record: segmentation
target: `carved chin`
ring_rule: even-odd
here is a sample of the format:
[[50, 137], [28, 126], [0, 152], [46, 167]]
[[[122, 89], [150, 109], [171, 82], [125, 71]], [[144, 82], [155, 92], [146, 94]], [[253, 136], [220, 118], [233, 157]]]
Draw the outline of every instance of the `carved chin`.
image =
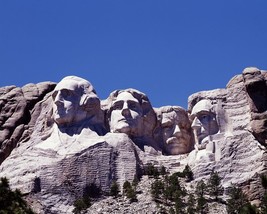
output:
[[168, 139], [167, 139], [166, 143], [167, 151], [169, 154], [174, 155], [181, 154], [187, 152], [186, 143], [186, 141], [185, 140], [181, 138], [177, 139], [176, 137], [172, 137]]
[[203, 140], [204, 139], [208, 136], [210, 135], [207, 133], [201, 133], [197, 135], [198, 143], [201, 144]]
[[54, 121], [59, 125], [61, 125], [71, 123], [72, 119], [73, 118], [68, 115], [64, 114], [60, 115], [61, 114], [55, 114], [54, 117]]
[[112, 132], [119, 133], [123, 133], [127, 134], [129, 133], [131, 128], [130, 127], [130, 126], [127, 122], [123, 121], [119, 122], [117, 125], [116, 123], [116, 127], [113, 128]]

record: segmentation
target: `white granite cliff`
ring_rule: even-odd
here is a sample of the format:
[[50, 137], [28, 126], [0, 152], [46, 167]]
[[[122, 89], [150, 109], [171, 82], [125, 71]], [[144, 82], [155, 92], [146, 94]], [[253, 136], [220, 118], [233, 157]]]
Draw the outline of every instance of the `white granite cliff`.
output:
[[[81, 78], [72, 76], [65, 78], [57, 84], [48, 82], [36, 84], [30, 84], [20, 88], [13, 86], [0, 88], [0, 177], [7, 177], [13, 189], [18, 188], [22, 191], [37, 213], [72, 213], [74, 201], [81, 196], [86, 187], [92, 183], [102, 190], [103, 194], [108, 193], [113, 181], [117, 181], [121, 188], [126, 180], [131, 181], [136, 177], [141, 178], [141, 187], [144, 193], [138, 196], [138, 202], [132, 204], [122, 201], [111, 207], [118, 213], [135, 213], [145, 209], [147, 213], [153, 213], [157, 211], [157, 207], [149, 195], [149, 180], [142, 176], [144, 165], [150, 162], [158, 166], [164, 165], [171, 172], [181, 171], [188, 163], [192, 169], [195, 178], [191, 185], [195, 185], [199, 180], [208, 178], [212, 170], [217, 171], [222, 178], [222, 184], [226, 189], [233, 184], [237, 184], [248, 195], [251, 202], [258, 204], [263, 191], [260, 182], [260, 175], [266, 173], [267, 119], [267, 72], [254, 68], [246, 68], [243, 73], [232, 78], [225, 88], [199, 92], [192, 95], [188, 98], [188, 111], [178, 106], [168, 106], [154, 109], [146, 95], [135, 89], [118, 90], [111, 93], [107, 99], [100, 101], [91, 83]], [[111, 210], [102, 206], [111, 206], [111, 199], [103, 199], [92, 206], [88, 213], [110, 212]]]

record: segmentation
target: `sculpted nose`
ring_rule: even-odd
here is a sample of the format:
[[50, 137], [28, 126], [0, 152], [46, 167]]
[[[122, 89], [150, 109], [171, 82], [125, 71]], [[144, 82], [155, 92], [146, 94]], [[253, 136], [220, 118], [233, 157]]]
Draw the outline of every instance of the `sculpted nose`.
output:
[[130, 113], [129, 109], [125, 108], [126, 109], [122, 109], [122, 115], [125, 116], [129, 116], [130, 114]]
[[62, 100], [63, 102], [62, 97], [60, 92], [58, 92], [54, 99], [54, 103], [57, 105], [58, 105], [62, 104]]
[[124, 116], [128, 116], [130, 113], [130, 111], [128, 107], [128, 104], [125, 102], [123, 105], [122, 112], [123, 117]]
[[176, 125], [174, 130], [173, 134], [176, 135], [181, 133], [181, 131], [178, 125]]
[[192, 128], [196, 130], [200, 129], [201, 127], [201, 123], [197, 117], [195, 117], [191, 125]]

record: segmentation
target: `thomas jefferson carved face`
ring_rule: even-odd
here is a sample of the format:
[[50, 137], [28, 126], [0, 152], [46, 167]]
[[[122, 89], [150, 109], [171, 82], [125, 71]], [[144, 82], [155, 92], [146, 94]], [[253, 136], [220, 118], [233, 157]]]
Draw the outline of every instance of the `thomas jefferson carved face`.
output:
[[54, 121], [60, 126], [67, 126], [81, 121], [96, 113], [95, 109], [100, 108], [100, 102], [91, 84], [87, 81], [81, 78], [73, 76], [65, 77], [65, 78], [57, 84], [52, 95], [53, 101], [54, 101], [53, 105], [53, 109]]
[[111, 132], [125, 133], [132, 136], [137, 136], [140, 134], [143, 127], [142, 110], [142, 108], [138, 100], [130, 93], [125, 91], [126, 92], [123, 92], [119, 93], [116, 99], [112, 104], [111, 108], [110, 123], [110, 128]]
[[181, 110], [182, 109], [177, 109], [177, 111], [173, 109], [169, 109], [168, 111], [162, 112], [162, 117], [161, 122], [162, 130], [164, 145], [165, 150], [167, 154], [174, 155], [181, 154], [189, 152], [189, 151], [191, 144], [190, 123], [188, 118], [186, 112]]
[[216, 134], [219, 130], [219, 128], [216, 119], [216, 115], [214, 111], [213, 110], [211, 102], [208, 100], [201, 100], [194, 106], [192, 110], [191, 117], [193, 121], [191, 127], [193, 128], [196, 142], [201, 145], [203, 139], [210, 135]]

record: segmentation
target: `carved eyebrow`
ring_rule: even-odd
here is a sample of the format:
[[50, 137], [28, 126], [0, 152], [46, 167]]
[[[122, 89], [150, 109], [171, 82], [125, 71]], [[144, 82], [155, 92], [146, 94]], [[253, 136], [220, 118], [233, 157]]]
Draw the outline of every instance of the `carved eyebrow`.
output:
[[174, 122], [173, 124], [173, 121], [169, 120], [163, 123], [162, 124], [163, 127], [168, 127], [173, 126]]
[[123, 103], [125, 101], [121, 100], [118, 100], [120, 101], [115, 101], [112, 105], [112, 106]]
[[127, 103], [139, 104], [139, 105], [141, 104], [137, 101], [132, 100], [128, 100]]

